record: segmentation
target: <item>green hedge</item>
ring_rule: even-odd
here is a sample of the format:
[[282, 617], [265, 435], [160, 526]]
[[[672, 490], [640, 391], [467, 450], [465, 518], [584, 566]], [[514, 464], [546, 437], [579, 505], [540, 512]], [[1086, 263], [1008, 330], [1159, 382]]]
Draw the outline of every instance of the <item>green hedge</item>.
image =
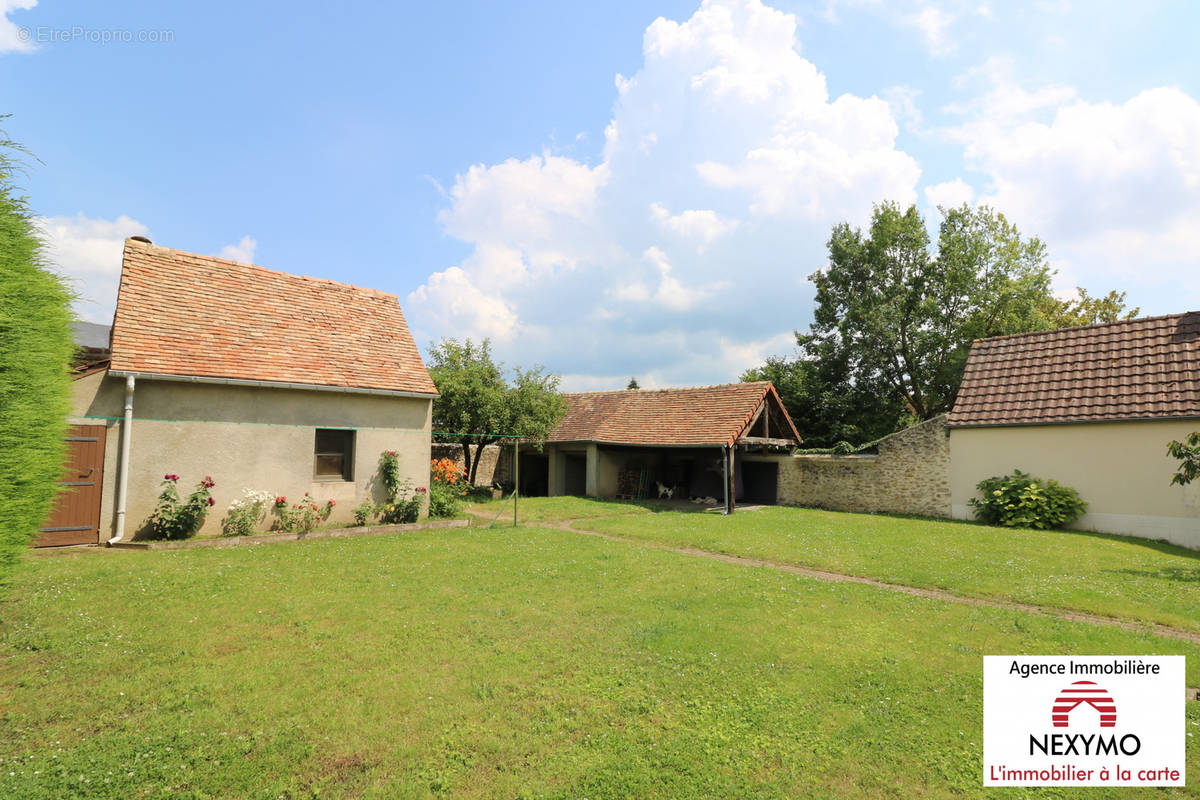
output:
[[60, 278], [44, 268], [43, 252], [26, 203], [11, 186], [12, 162], [0, 152], [0, 593], [19, 557], [50, 510], [63, 467], [65, 430], [71, 387], [68, 368], [74, 350], [69, 306], [72, 296]]

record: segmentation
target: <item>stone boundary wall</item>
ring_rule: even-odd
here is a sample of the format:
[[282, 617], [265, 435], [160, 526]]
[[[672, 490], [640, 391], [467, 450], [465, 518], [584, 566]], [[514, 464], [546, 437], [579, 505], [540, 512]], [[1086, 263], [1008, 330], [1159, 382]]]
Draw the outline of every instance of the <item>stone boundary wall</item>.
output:
[[950, 450], [946, 416], [942, 415], [880, 440], [878, 455], [799, 455], [779, 458], [778, 499], [779, 504], [807, 506], [854, 512], [879, 512], [941, 517], [951, 517], [950, 466]]
[[[486, 445], [481, 457], [474, 485], [484, 487], [511, 482], [512, 462], [512, 446]], [[458, 464], [463, 464], [463, 450], [461, 445], [456, 443], [435, 443], [431, 446], [431, 459], [448, 458]], [[477, 446], [471, 445], [471, 458], [474, 459]]]

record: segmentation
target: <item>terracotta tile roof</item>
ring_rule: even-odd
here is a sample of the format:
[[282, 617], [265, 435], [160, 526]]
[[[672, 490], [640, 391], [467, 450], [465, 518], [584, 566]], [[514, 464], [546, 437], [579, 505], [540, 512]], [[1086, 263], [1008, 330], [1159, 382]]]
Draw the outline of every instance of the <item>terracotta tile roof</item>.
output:
[[112, 339], [112, 370], [122, 371], [277, 382], [435, 394], [436, 390], [411, 335], [395, 295], [321, 279], [298, 276], [223, 259], [169, 249], [131, 238], [126, 240]]
[[1188, 313], [978, 340], [971, 349], [960, 390], [948, 422], [950, 426], [1016, 425], [1188, 417], [1200, 417], [1200, 312]]
[[672, 446], [728, 445], [741, 436], [764, 401], [769, 401], [776, 413], [772, 418], [786, 420], [787, 433], [774, 434], [801, 441], [771, 382], [748, 382], [714, 386], [655, 390], [627, 390], [565, 394], [568, 404], [567, 414], [547, 440], [551, 442], [595, 442], [599, 443]]

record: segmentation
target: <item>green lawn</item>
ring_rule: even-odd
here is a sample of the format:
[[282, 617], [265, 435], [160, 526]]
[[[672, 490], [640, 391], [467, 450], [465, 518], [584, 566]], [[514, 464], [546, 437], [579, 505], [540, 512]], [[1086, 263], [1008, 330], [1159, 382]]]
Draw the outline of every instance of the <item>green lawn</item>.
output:
[[[653, 513], [667, 510], [668, 506], [650, 500], [633, 502], [593, 498], [563, 496], [559, 497], [520, 498], [518, 504], [518, 521], [523, 522], [561, 522], [569, 520]], [[496, 524], [512, 521], [513, 505], [511, 497], [500, 500], [477, 501], [468, 505], [467, 509], [491, 516], [501, 512]]]
[[1135, 621], [1152, 621], [1200, 632], [1200, 553], [1146, 540], [1062, 531], [1011, 530], [947, 521], [776, 507], [733, 515], [671, 514], [580, 522], [576, 527], [639, 539], [818, 568], [913, 586], [941, 588], [966, 596], [1006, 599], [1095, 613]]
[[[474, 528], [209, 550], [143, 552], [93, 551], [28, 556], [0, 613], [0, 797], [468, 798], [981, 797], [981, 656], [986, 653], [1186, 654], [1189, 686], [1200, 684], [1200, 648], [1179, 641], [1029, 614], [927, 600], [860, 585], [832, 583], [548, 529]], [[659, 525], [691, 523], [703, 515], [659, 514]], [[1188, 703], [1187, 731], [1200, 731], [1200, 704]], [[1200, 775], [1200, 750], [1188, 738], [1188, 770]], [[987, 796], [1084, 796], [1017, 790]], [[1136, 797], [1130, 789], [1085, 796]], [[1152, 794], [1185, 797], [1187, 789]], [[747, 526], [755, 513], [733, 518]]]

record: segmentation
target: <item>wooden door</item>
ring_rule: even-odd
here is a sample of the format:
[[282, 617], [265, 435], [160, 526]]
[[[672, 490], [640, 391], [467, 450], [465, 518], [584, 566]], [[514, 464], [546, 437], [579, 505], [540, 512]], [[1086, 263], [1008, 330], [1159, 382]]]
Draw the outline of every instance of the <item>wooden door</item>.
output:
[[67, 468], [49, 520], [39, 531], [33, 543], [38, 547], [95, 544], [100, 542], [100, 516], [106, 428], [102, 425], [71, 426], [65, 439], [68, 444]]

